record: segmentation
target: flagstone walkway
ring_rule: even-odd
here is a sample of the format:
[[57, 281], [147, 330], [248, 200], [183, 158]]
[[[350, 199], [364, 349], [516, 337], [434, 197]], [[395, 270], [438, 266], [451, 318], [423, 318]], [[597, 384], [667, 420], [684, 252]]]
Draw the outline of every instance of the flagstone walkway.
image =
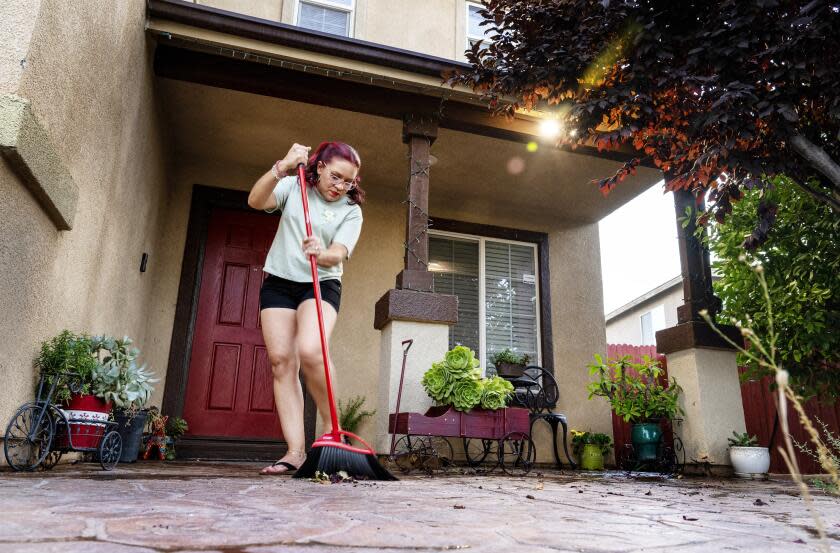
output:
[[[366, 482], [331, 484], [256, 475], [260, 464], [211, 462], [122, 464], [110, 474], [88, 464], [60, 465], [51, 471], [26, 474], [0, 472], [0, 551], [7, 553], [99, 553], [194, 552], [255, 553], [335, 551], [343, 552], [431, 552], [455, 550], [490, 552], [635, 552], [650, 551], [717, 552], [722, 551], [789, 552], [818, 550], [813, 521], [792, 483], [781, 479], [762, 482], [710, 479], [627, 478], [617, 473], [601, 474], [546, 471], [525, 477], [452, 475], [442, 477], [408, 476], [397, 482]], [[840, 551], [840, 500], [817, 491], [814, 498], [827, 528], [830, 545]]]

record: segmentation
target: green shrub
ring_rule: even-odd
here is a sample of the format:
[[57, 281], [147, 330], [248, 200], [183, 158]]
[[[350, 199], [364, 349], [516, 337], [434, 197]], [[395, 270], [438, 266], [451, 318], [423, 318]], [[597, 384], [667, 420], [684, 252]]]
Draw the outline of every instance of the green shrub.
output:
[[662, 386], [658, 380], [663, 371], [658, 362], [644, 355], [642, 363], [633, 363], [630, 356], [624, 356], [617, 360], [608, 360], [605, 364], [600, 355], [595, 354], [596, 363], [588, 365], [590, 376], [597, 376], [598, 380], [588, 383], [589, 399], [595, 396], [607, 398], [614, 413], [625, 421], [635, 423], [671, 419], [684, 412], [677, 402], [682, 389], [672, 377], [669, 387]]
[[572, 444], [575, 455], [579, 458], [585, 446], [590, 444], [599, 446], [602, 454], [604, 455], [608, 454], [612, 446], [612, 438], [606, 434], [600, 433], [595, 433], [587, 431], [580, 431], [571, 429], [572, 439]]

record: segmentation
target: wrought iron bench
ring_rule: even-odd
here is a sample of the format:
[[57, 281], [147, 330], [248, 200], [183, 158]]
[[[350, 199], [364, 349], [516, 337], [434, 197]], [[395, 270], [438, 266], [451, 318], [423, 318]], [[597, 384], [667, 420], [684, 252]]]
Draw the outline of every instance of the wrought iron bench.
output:
[[505, 377], [514, 387], [514, 396], [511, 402], [511, 406], [519, 406], [527, 408], [530, 414], [530, 434], [533, 438], [533, 426], [539, 419], [548, 423], [552, 430], [553, 451], [557, 468], [562, 468], [558, 447], [558, 426], [562, 426], [563, 450], [571, 468], [578, 467], [569, 454], [567, 443], [568, 426], [566, 414], [552, 412], [559, 397], [559, 390], [556, 380], [550, 372], [539, 366], [531, 365], [524, 369], [522, 375], [514, 377]]

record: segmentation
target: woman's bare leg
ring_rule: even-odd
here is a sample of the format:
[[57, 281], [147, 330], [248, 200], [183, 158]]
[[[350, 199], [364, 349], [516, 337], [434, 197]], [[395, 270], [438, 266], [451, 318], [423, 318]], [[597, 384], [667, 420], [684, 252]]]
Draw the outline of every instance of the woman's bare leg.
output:
[[[273, 389], [275, 402], [284, 438], [288, 445], [288, 451], [281, 461], [286, 461], [297, 468], [305, 461], [305, 439], [303, 419], [304, 400], [299, 378], [299, 363], [295, 338], [297, 329], [296, 310], [283, 308], [270, 308], [261, 310], [261, 326], [273, 375]], [[287, 468], [281, 465], [265, 467], [262, 472], [269, 474], [287, 472]]]
[[[310, 298], [300, 304], [297, 311], [297, 348], [307, 389], [315, 402], [327, 433], [332, 429], [322, 353], [315, 300]], [[324, 325], [329, 350], [329, 340], [337, 319], [337, 314], [333, 306], [325, 301], [321, 301], [324, 320]], [[335, 369], [330, 356], [331, 377], [334, 377]]]

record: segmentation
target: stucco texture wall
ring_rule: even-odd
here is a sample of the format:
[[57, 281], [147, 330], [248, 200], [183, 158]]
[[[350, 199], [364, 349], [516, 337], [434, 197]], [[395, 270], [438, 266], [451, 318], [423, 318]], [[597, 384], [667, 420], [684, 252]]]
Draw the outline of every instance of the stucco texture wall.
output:
[[0, 36], [2, 40], [0, 44], [0, 93], [10, 93], [16, 91], [22, 74], [27, 63], [26, 59], [41, 2], [41, 0], [6, 0], [0, 4]]
[[555, 374], [560, 390], [558, 410], [566, 414], [571, 428], [605, 433], [612, 436], [612, 424], [608, 402], [596, 399], [588, 400], [585, 386], [590, 380], [586, 366], [593, 361], [593, 353], [606, 354], [606, 344], [604, 324], [598, 225], [595, 223], [565, 228], [561, 227], [550, 233], [552, 314]]
[[[132, 336], [140, 348], [146, 349], [146, 323], [150, 309], [151, 273], [139, 273], [140, 256], [146, 251], [155, 259], [163, 204], [166, 196], [166, 177], [151, 74], [150, 53], [144, 32], [144, 1], [109, 3], [107, 9], [94, 0], [67, 2], [42, 0], [27, 49], [25, 69], [18, 74], [18, 82], [8, 90], [28, 100], [59, 158], [78, 188], [78, 202], [73, 230], [59, 232], [5, 161], [0, 161], [0, 334], [0, 377], [5, 386], [0, 398], [0, 420], [6, 421], [17, 404], [31, 398], [34, 373], [32, 366], [40, 342], [67, 328], [74, 331]], [[29, 2], [33, 19], [39, 2]], [[7, 72], [1, 82], [11, 81]]]
[[[464, 60], [463, 53], [466, 47], [466, 0], [354, 0], [351, 24], [351, 37], [363, 40], [450, 59]], [[273, 21], [294, 25], [296, 21], [298, 0], [196, 0], [197, 4]]]

